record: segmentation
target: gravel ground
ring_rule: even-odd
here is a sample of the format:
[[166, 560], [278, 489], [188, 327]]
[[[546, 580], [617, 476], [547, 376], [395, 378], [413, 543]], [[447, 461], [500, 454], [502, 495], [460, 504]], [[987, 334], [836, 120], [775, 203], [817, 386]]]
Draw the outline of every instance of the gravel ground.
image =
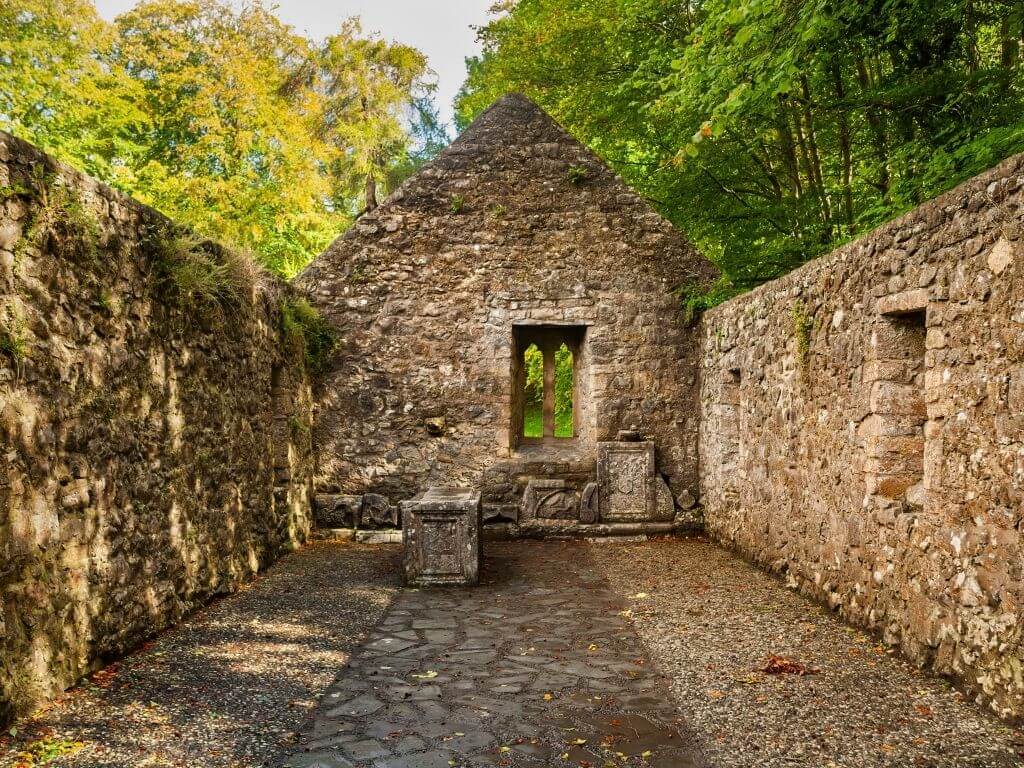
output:
[[[704, 750], [710, 764], [719, 768], [830, 767], [915, 766], [973, 768], [1024, 765], [1024, 732], [1005, 726], [960, 695], [948, 682], [924, 674], [878, 646], [872, 637], [846, 626], [836, 617], [748, 563], [702, 539], [594, 545], [594, 558], [610, 582], [629, 603], [632, 619], [659, 671], [670, 677], [673, 695], [692, 728], [705, 736]], [[818, 671], [808, 675], [763, 673], [768, 657], [774, 654]]]
[[397, 592], [399, 547], [315, 542], [283, 559], [237, 594], [217, 601], [122, 661], [64, 695], [44, 712], [20, 724], [16, 738], [0, 740], [0, 766], [38, 766], [106, 768], [180, 767], [195, 768], [254, 768], [271, 765], [291, 749], [297, 730], [309, 716], [318, 696], [328, 687], [370, 628], [380, 620]]

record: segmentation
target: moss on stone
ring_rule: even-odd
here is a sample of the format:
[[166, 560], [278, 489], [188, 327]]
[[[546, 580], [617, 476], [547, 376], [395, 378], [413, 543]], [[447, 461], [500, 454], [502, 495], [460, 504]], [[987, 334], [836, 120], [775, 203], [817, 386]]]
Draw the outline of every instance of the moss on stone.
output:
[[282, 327], [286, 343], [303, 356], [307, 370], [314, 375], [320, 375], [327, 370], [332, 356], [338, 345], [338, 340], [334, 330], [321, 314], [310, 305], [308, 301], [302, 298], [289, 298], [281, 303]]

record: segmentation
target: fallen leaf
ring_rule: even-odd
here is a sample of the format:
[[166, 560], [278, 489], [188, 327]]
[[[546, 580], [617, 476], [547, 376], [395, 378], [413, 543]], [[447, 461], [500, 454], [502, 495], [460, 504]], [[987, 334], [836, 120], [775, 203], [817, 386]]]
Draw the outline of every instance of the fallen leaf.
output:
[[794, 674], [800, 676], [815, 674], [818, 670], [810, 668], [799, 662], [793, 661], [778, 655], [772, 654], [767, 659], [765, 664], [760, 671], [769, 674]]

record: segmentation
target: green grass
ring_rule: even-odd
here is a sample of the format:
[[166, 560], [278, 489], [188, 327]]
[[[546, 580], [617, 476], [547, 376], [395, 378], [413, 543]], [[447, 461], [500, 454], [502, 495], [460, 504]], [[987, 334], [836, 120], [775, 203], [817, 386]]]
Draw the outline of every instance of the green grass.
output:
[[[524, 438], [543, 438], [543, 411], [542, 404], [535, 401], [528, 401], [525, 406], [524, 415]], [[573, 420], [571, 411], [556, 412], [555, 437], [560, 438], [573, 438]]]

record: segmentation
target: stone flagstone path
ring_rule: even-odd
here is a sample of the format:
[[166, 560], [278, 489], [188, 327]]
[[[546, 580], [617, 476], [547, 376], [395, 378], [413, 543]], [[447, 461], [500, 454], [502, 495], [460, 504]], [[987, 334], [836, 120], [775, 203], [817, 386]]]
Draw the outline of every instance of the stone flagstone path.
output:
[[535, 544], [490, 544], [483, 583], [478, 588], [408, 591], [401, 593], [376, 631], [353, 656], [337, 682], [325, 694], [297, 752], [283, 764], [289, 768], [446, 768], [467, 766], [542, 766], [561, 764], [598, 768], [635, 765], [674, 768], [702, 765], [691, 736], [672, 703], [665, 680], [652, 669], [641, 642], [623, 612], [625, 606], [598, 574], [585, 548], [555, 543]]

